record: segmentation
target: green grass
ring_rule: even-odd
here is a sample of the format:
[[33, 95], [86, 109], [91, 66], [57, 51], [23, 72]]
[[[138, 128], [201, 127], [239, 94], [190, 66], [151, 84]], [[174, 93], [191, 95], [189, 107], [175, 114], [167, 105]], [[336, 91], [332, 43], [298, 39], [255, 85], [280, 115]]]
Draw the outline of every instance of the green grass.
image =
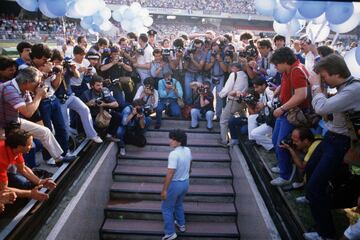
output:
[[[0, 41], [0, 53], [1, 51], [2, 55], [7, 56], [11, 58], [18, 58], [18, 54], [16, 50], [16, 49], [13, 51], [3, 51], [4, 48], [9, 48], [11, 47], [16, 48], [17, 44], [22, 40], [13, 41], [7, 40], [3, 41]], [[56, 42], [48, 42], [46, 43], [51, 49], [55, 47], [56, 47]]]

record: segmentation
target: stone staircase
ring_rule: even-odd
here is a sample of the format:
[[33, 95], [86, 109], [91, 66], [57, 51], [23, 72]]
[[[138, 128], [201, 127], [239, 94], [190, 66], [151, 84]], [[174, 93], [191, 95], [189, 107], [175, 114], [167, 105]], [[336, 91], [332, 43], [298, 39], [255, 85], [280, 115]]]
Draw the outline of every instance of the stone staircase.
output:
[[[190, 186], [184, 203], [187, 231], [183, 233], [178, 232], [178, 239], [206, 239], [210, 240], [231, 239], [239, 239], [240, 235], [236, 224], [237, 220], [237, 211], [234, 204], [235, 194], [232, 184], [233, 178], [230, 166], [231, 160], [227, 149], [222, 148], [216, 143], [219, 136], [219, 126], [217, 122], [212, 132], [207, 131], [204, 126], [197, 129], [188, 129], [189, 121], [173, 120], [164, 120], [160, 130], [148, 130], [147, 135], [148, 145], [144, 148], [139, 148], [132, 146], [127, 146], [127, 155], [119, 160], [113, 172], [113, 184], [110, 190], [110, 200], [105, 209], [105, 219], [100, 231], [100, 239], [125, 239], [129, 240], [138, 239], [160, 239], [163, 235], [163, 224], [161, 212], [160, 194], [167, 169], [167, 159], [170, 151], [168, 135], [169, 130], [176, 128], [185, 129], [188, 136], [188, 145], [191, 149], [193, 158], [192, 171], [190, 178]], [[206, 124], [202, 121], [201, 126]]]

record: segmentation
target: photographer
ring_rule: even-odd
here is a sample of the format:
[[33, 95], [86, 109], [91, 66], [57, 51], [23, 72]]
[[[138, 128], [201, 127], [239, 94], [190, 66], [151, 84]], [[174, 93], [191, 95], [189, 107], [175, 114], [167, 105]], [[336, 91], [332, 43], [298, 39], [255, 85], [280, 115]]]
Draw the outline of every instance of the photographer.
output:
[[207, 81], [206, 81], [202, 84], [197, 82], [193, 82], [190, 86], [196, 85], [196, 88], [194, 94], [193, 92], [193, 97], [194, 101], [192, 105], [193, 107], [191, 110], [191, 124], [190, 129], [194, 129], [199, 127], [199, 123], [198, 122], [200, 118], [204, 119], [205, 118], [207, 122], [207, 130], [210, 131], [213, 129], [213, 120], [214, 114], [213, 103], [214, 97], [211, 91], [211, 83]]
[[155, 48], [153, 52], [154, 59], [151, 63], [151, 69], [150, 67], [151, 77], [153, 77], [155, 80], [155, 88], [158, 89], [158, 81], [164, 78], [164, 73], [169, 72], [171, 72], [171, 67], [169, 63], [169, 62], [164, 61], [164, 58], [170, 57], [168, 56], [164, 56], [162, 50], [158, 48]]
[[155, 82], [153, 78], [148, 78], [144, 80], [144, 85], [139, 87], [135, 95], [134, 100], [138, 99], [142, 99], [144, 103], [144, 112], [145, 116], [148, 116], [155, 111], [158, 105], [159, 100], [159, 96], [158, 92], [154, 87]]
[[[222, 89], [224, 85], [225, 74], [228, 70], [228, 65], [224, 63], [222, 49], [220, 49], [218, 42], [212, 42], [211, 46], [211, 50], [209, 51], [207, 55], [205, 69], [206, 71], [210, 71], [211, 77], [210, 75], [210, 80], [212, 84], [211, 91], [215, 87], [217, 92], [215, 93], [219, 93]], [[220, 119], [221, 111], [222, 111], [223, 103], [222, 98], [220, 98], [217, 94], [216, 101], [216, 106], [215, 110], [217, 118], [218, 119]]]
[[257, 93], [260, 95], [259, 101], [256, 103], [254, 111], [256, 114], [248, 115], [248, 128], [249, 140], [255, 140], [257, 144], [261, 145], [268, 151], [273, 148], [271, 136], [273, 128], [270, 120], [275, 118], [272, 115], [271, 106], [272, 108], [273, 92], [269, 88], [265, 80], [261, 77], [257, 77], [252, 80], [255, 91]]
[[153, 49], [148, 43], [148, 38], [146, 34], [140, 34], [138, 43], [140, 47], [140, 48], [136, 50], [136, 53], [134, 58], [132, 58], [133, 65], [136, 69], [141, 79], [141, 84], [143, 84], [143, 82], [146, 78], [151, 76], [150, 71], [151, 62], [153, 59]]
[[[90, 62], [86, 59], [85, 58], [86, 53], [84, 48], [78, 45], [74, 47], [73, 55], [74, 54], [73, 62], [75, 63], [76, 69], [72, 72], [74, 73], [70, 80], [71, 88], [77, 97], [80, 97], [83, 93], [84, 91], [88, 90], [88, 88], [87, 84], [84, 80], [84, 76], [87, 75], [89, 71], [88, 68], [90, 66]], [[95, 68], [94, 70], [90, 70], [92, 71], [96, 71]]]
[[[350, 72], [344, 60], [340, 55], [335, 54], [331, 54], [322, 59], [316, 64], [315, 69], [316, 74], [312, 73], [309, 79], [313, 95], [312, 104], [316, 113], [320, 115], [330, 115], [326, 124], [328, 131], [324, 137], [324, 141], [323, 153], [317, 160], [317, 165], [307, 182], [306, 197], [309, 201], [312, 214], [316, 222], [317, 227], [317, 233], [305, 233], [305, 239], [308, 235], [313, 236], [317, 234], [324, 238], [335, 238], [335, 228], [332, 220], [330, 208], [329, 197], [326, 190], [327, 184], [343, 161], [344, 157], [350, 146], [350, 141], [355, 146], [358, 141], [358, 137], [354, 131], [349, 130], [349, 125], [357, 126], [358, 118], [350, 121], [351, 113], [360, 111], [360, 94], [359, 96], [360, 85], [359, 81], [352, 77]], [[323, 82], [332, 88], [337, 87], [337, 94], [329, 98], [326, 97], [326, 89], [323, 89]], [[355, 128], [356, 132], [359, 129]]]
[[144, 103], [142, 99], [135, 99], [131, 105], [125, 107], [122, 113], [122, 121], [120, 126], [117, 132], [117, 137], [121, 140], [118, 144], [121, 156], [124, 156], [126, 153], [125, 147], [125, 143], [135, 145], [143, 148], [146, 144], [146, 139], [144, 135], [146, 130], [147, 130], [151, 123], [151, 119], [149, 116], [145, 116], [144, 111]]
[[[31, 56], [32, 64], [43, 73], [43, 82], [41, 83], [47, 87], [47, 92], [44, 98], [40, 101], [39, 109], [44, 125], [52, 131], [55, 130], [55, 137], [64, 152], [62, 155], [65, 156], [67, 153], [69, 148], [68, 143], [68, 134], [61, 110], [60, 103], [59, 99], [56, 97], [55, 93], [56, 89], [60, 86], [63, 75], [63, 67], [60, 65], [53, 65], [49, 60], [51, 56], [51, 51], [46, 45], [42, 44], [36, 44], [32, 46], [30, 57]], [[43, 158], [48, 165], [55, 166], [56, 164], [55, 160], [51, 158], [50, 154], [46, 151], [43, 151]]]
[[111, 91], [113, 92], [113, 96], [117, 101], [121, 109], [125, 106], [124, 93], [119, 78], [126, 76], [126, 72], [131, 72], [132, 70], [131, 64], [127, 59], [122, 57], [122, 51], [117, 45], [113, 45], [110, 49], [111, 53], [109, 57], [105, 57], [100, 68], [102, 75], [104, 79], [108, 79], [111, 81], [104, 82], [105, 86]]
[[182, 38], [178, 38], [173, 41], [173, 49], [176, 50], [171, 52], [170, 61], [170, 65], [173, 72], [173, 74], [174, 78], [178, 80], [182, 85], [183, 88], [184, 86], [184, 80], [185, 76], [184, 65], [184, 61], [183, 56], [185, 47], [184, 46], [184, 42]]
[[56, 65], [63, 65], [65, 70], [63, 79], [59, 87], [56, 91], [55, 94], [60, 101], [60, 105], [61, 111], [68, 134], [70, 133], [70, 124], [68, 112], [68, 109], [72, 110], [79, 114], [83, 128], [85, 132], [87, 138], [97, 143], [102, 143], [101, 139], [98, 135], [93, 126], [93, 120], [90, 114], [90, 110], [78, 97], [74, 95], [70, 87], [70, 79], [74, 74], [76, 70], [76, 65], [71, 61], [73, 60], [66, 59], [64, 63], [63, 57], [58, 50], [53, 50], [51, 61], [53, 63]]
[[260, 58], [257, 60], [255, 68], [260, 76], [267, 78], [270, 77], [275, 77], [277, 73], [277, 71], [274, 64], [273, 65], [270, 61], [272, 54], [272, 45], [270, 39], [261, 39], [257, 40], [258, 50], [260, 54]]
[[100, 113], [101, 109], [108, 111], [111, 115], [110, 123], [106, 130], [107, 134], [106, 137], [110, 140], [118, 140], [113, 136], [115, 136], [118, 128], [121, 122], [121, 114], [118, 112], [116, 110], [119, 106], [116, 100], [111, 94], [110, 90], [104, 87], [103, 86], [103, 78], [95, 74], [90, 82], [91, 89], [85, 91], [81, 97], [81, 100], [90, 108], [90, 112], [93, 119], [96, 119], [96, 116]]
[[164, 79], [160, 80], [159, 83], [159, 96], [160, 100], [156, 111], [156, 120], [155, 129], [159, 129], [161, 126], [161, 119], [163, 110], [167, 110], [166, 111], [170, 116], [179, 117], [181, 116], [181, 109], [177, 102], [177, 99], [183, 97], [183, 93], [182, 88], [180, 82], [175, 79], [171, 77], [171, 73], [165, 73], [164, 75]]
[[282, 148], [279, 147], [280, 142], [290, 134], [294, 127], [287, 119], [287, 111], [293, 108], [297, 107], [305, 111], [309, 111], [310, 104], [307, 98], [307, 82], [308, 74], [305, 68], [295, 56], [293, 51], [289, 47], [285, 47], [276, 50], [272, 56], [271, 61], [282, 75], [281, 85], [279, 98], [282, 105], [274, 110], [273, 114], [276, 119], [275, 127], [274, 128], [272, 138], [278, 162], [278, 166], [280, 169], [280, 176], [270, 182], [272, 185], [279, 186], [290, 184], [293, 170], [289, 153]]
[[190, 45], [188, 49], [186, 51], [184, 55], [184, 68], [186, 69], [185, 76], [185, 82], [184, 87], [185, 91], [185, 95], [184, 99], [186, 104], [190, 104], [191, 102], [191, 94], [192, 92], [190, 84], [193, 81], [202, 82], [203, 80], [202, 71], [204, 67], [206, 58], [206, 56], [203, 50], [202, 49], [203, 45], [203, 41], [199, 40], [200, 39], [195, 39]]
[[248, 78], [246, 74], [242, 70], [242, 65], [239, 63], [233, 63], [230, 68], [232, 72], [226, 82], [224, 87], [221, 92], [218, 93], [221, 98], [227, 97], [227, 102], [225, 108], [224, 108], [220, 117], [220, 136], [221, 134], [220, 144], [225, 147], [227, 147], [227, 140], [228, 122], [231, 117], [235, 112], [239, 112], [241, 116], [245, 116], [245, 111], [246, 107], [244, 103], [241, 101], [240, 96], [245, 93], [248, 88]]

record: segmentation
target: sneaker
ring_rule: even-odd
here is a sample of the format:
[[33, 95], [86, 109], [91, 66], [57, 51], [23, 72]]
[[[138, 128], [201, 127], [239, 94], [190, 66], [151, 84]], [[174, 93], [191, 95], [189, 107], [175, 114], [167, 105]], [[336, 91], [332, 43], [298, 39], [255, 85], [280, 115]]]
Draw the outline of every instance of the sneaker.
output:
[[223, 142], [220, 138], [218, 141], [218, 144], [225, 148], [228, 148], [229, 147], [228, 142], [224, 141]]
[[172, 240], [177, 238], [177, 234], [175, 233], [171, 234], [168, 234], [162, 237], [162, 240]]
[[294, 189], [298, 189], [303, 187], [305, 185], [304, 182], [293, 182], [292, 185], [293, 190]]
[[107, 134], [105, 138], [106, 138], [107, 141], [116, 142], [120, 142], [120, 139], [113, 137], [111, 134]]
[[179, 225], [177, 221], [175, 219], [174, 223], [179, 230], [179, 231], [183, 233], [184, 232], [186, 231], [186, 226], [184, 225]]
[[77, 157], [78, 156], [69, 155], [67, 155], [65, 156], [61, 158], [60, 157], [61, 162], [66, 163], [74, 161]]
[[120, 147], [120, 156], [125, 156], [126, 154], [126, 150], [123, 146], [121, 149]]
[[160, 123], [156, 123], [154, 127], [156, 129], [160, 129], [161, 125]]
[[89, 139], [96, 143], [101, 144], [99, 143], [103, 143], [103, 140], [98, 136], [96, 136]]
[[194, 126], [190, 126], [189, 129], [195, 129], [199, 128], [199, 127], [198, 123], [197, 125], [193, 127]]
[[297, 197], [295, 200], [296, 203], [301, 204], [308, 204], [309, 202], [305, 196], [299, 196], [301, 197]]
[[54, 159], [52, 158], [46, 161], [47, 166], [48, 165], [54, 167], [56, 166], [56, 163]]
[[303, 235], [306, 240], [322, 240], [323, 238], [316, 232], [307, 232], [303, 234]]
[[283, 186], [291, 183], [291, 181], [290, 180], [286, 180], [280, 177], [278, 177], [274, 179], [270, 182], [271, 185], [278, 186]]
[[213, 130], [213, 127], [210, 128], [208, 127], [205, 128], [210, 132]]
[[280, 168], [276, 166], [277, 167], [272, 167], [271, 170], [274, 174], [275, 173], [279, 174], [280, 172]]

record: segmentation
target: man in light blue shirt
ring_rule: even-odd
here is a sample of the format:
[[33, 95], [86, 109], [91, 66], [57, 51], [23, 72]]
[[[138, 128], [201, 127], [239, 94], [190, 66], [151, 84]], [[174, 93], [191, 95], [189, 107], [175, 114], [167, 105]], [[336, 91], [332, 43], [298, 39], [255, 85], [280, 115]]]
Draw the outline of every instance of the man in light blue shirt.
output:
[[180, 117], [181, 115], [181, 109], [177, 102], [177, 98], [182, 98], [183, 94], [182, 88], [180, 82], [175, 79], [171, 77], [171, 73], [168, 72], [164, 74], [164, 79], [161, 79], [158, 86], [159, 100], [160, 98], [156, 112], [156, 120], [155, 129], [159, 129], [161, 127], [161, 123], [162, 111], [166, 110], [169, 115], [175, 117]]

